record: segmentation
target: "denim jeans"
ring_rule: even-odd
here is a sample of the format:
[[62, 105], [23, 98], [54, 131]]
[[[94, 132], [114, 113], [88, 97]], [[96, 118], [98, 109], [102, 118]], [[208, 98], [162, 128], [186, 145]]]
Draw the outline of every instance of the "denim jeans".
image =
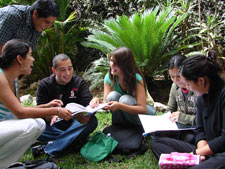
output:
[[[119, 110], [115, 110], [117, 111], [112, 112], [112, 124], [119, 124], [126, 125], [130, 123], [136, 125], [141, 125], [140, 119], [139, 119], [138, 115], [133, 115], [129, 113], [118, 109]], [[119, 93], [115, 91], [113, 91], [109, 93], [106, 100], [108, 101], [106, 102], [113, 101], [117, 101], [124, 104], [131, 105], [136, 105], [137, 103], [136, 99], [133, 97], [129, 95], [122, 95]], [[149, 105], [146, 105], [147, 110], [146, 113], [148, 115], [155, 115], [156, 112], [153, 106]]]
[[52, 126], [51, 127], [49, 123], [46, 124], [46, 128], [42, 135], [37, 139], [44, 142], [48, 142], [48, 143], [44, 149], [45, 152], [52, 156], [59, 156], [63, 151], [66, 148], [73, 143], [78, 143], [78, 141], [83, 139], [87, 137], [97, 126], [98, 122], [97, 123], [97, 118], [94, 116], [90, 118], [90, 119], [87, 124], [82, 124], [80, 123], [76, 120], [65, 121], [63, 120], [57, 123], [56, 123]]

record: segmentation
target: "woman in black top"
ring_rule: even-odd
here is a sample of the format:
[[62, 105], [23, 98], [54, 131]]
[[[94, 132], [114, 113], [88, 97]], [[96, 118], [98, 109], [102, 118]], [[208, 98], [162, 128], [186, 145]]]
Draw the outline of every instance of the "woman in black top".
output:
[[189, 152], [200, 155], [202, 162], [198, 165], [191, 168], [225, 168], [225, 82], [218, 74], [221, 70], [218, 64], [214, 60], [213, 56], [209, 54], [207, 58], [203, 55], [197, 55], [187, 58], [182, 64], [180, 71], [181, 77], [184, 82], [189, 90], [195, 91], [198, 96], [197, 103], [197, 116], [196, 139], [196, 145], [194, 145], [170, 138], [158, 138], [153, 140], [152, 144], [152, 148], [153, 152], [158, 159], [161, 153], [180, 152]]

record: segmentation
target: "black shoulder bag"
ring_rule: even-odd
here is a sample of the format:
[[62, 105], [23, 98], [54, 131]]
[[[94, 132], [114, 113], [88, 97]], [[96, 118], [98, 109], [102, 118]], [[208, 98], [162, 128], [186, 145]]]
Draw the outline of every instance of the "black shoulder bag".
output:
[[142, 126], [137, 126], [131, 125], [127, 126], [119, 125], [111, 125], [107, 127], [102, 131], [107, 135], [110, 135], [114, 137], [114, 138], [118, 143], [117, 147], [115, 149], [112, 153], [113, 154], [121, 154], [126, 155], [126, 156], [128, 159], [132, 157], [137, 155], [141, 155], [145, 153], [148, 148], [149, 147], [145, 144], [143, 144], [144, 139], [143, 134], [144, 131]]

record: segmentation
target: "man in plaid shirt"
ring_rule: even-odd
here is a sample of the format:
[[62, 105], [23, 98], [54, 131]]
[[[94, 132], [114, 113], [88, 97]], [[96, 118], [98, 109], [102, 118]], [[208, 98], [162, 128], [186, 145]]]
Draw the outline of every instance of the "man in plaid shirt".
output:
[[31, 43], [32, 49], [35, 49], [39, 37], [44, 29], [50, 28], [56, 19], [59, 15], [59, 9], [57, 5], [54, 1], [55, 0], [36, 0], [31, 6], [17, 5], [11, 5], [1, 8], [0, 9], [0, 55], [2, 52], [2, 48], [5, 43], [9, 40], [14, 39], [23, 39]]

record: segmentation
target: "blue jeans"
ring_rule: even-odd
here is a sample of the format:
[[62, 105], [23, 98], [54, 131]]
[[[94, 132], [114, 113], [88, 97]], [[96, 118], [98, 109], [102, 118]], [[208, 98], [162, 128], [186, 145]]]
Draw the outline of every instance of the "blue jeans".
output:
[[65, 148], [66, 148], [73, 143], [77, 143], [78, 141], [83, 139], [87, 137], [97, 126], [98, 122], [97, 123], [97, 118], [94, 116], [90, 118], [90, 120], [85, 124], [81, 124], [76, 120], [65, 121], [63, 120], [57, 123], [55, 123], [52, 127], [47, 121], [45, 132], [44, 130], [43, 134], [37, 139], [44, 142], [48, 142], [48, 143], [44, 149], [44, 151], [50, 155], [55, 156], [59, 156]]
[[[138, 115], [133, 115], [127, 112], [125, 112], [121, 110], [115, 110], [117, 111], [112, 112], [112, 123], [113, 125], [116, 124], [128, 125], [129, 123], [132, 124], [137, 125], [141, 125], [140, 119], [139, 119]], [[106, 100], [108, 101], [106, 102], [113, 101], [117, 101], [124, 104], [131, 105], [136, 105], [137, 103], [136, 99], [133, 97], [129, 95], [122, 95], [119, 93], [115, 91], [113, 91], [109, 93]], [[147, 110], [146, 113], [148, 115], [155, 115], [156, 112], [153, 106], [149, 105], [146, 105]]]

